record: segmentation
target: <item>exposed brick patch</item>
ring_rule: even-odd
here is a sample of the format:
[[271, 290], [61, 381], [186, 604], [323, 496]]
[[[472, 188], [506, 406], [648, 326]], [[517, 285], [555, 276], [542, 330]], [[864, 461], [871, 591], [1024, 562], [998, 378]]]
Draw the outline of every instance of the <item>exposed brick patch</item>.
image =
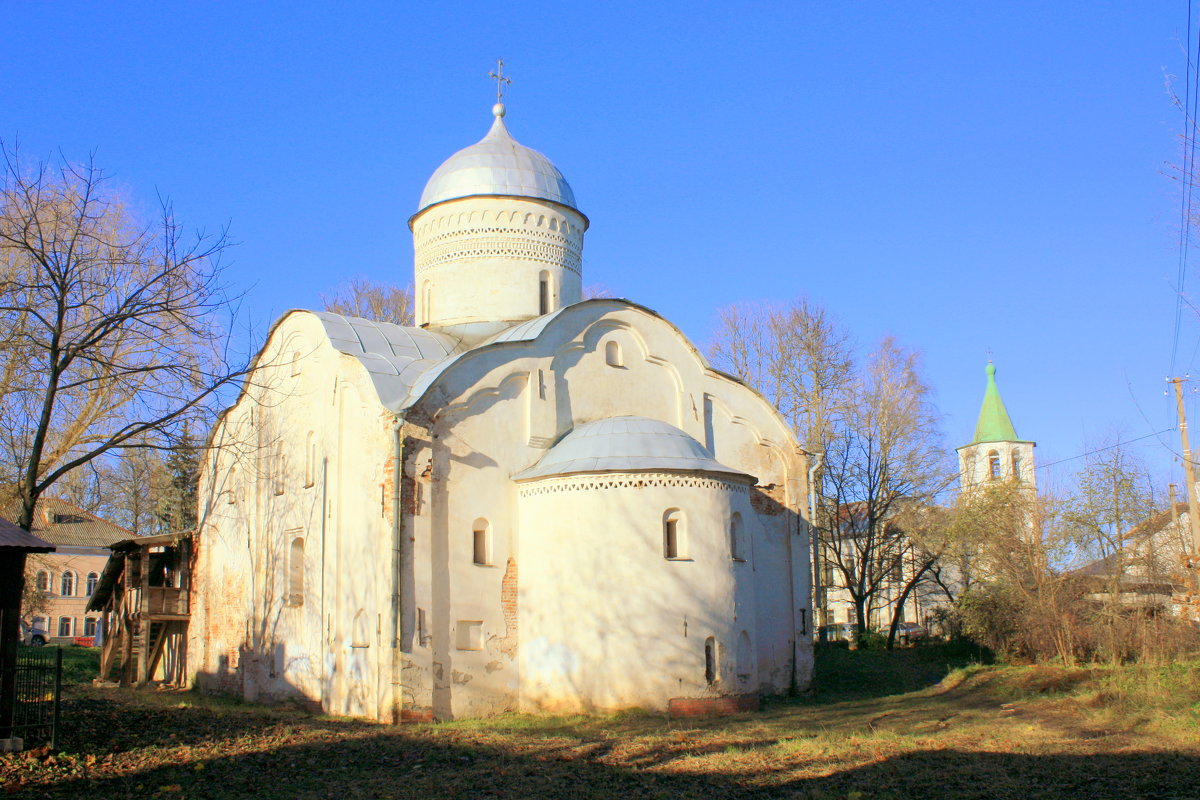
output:
[[780, 485], [770, 484], [755, 486], [750, 493], [750, 499], [753, 510], [758, 513], [772, 516], [784, 514], [788, 510], [783, 502], [785, 498], [784, 488]]
[[756, 711], [760, 708], [760, 699], [758, 695], [737, 695], [733, 696], [699, 698], [671, 698], [668, 702], [668, 713], [670, 717], [679, 718], [734, 714]]
[[430, 723], [434, 720], [432, 708], [406, 708], [401, 710], [400, 715], [400, 723]]
[[518, 574], [517, 563], [514, 558], [508, 557], [501, 587], [501, 608], [505, 624], [505, 636], [493, 638], [496, 650], [511, 659], [515, 659], [518, 642]]

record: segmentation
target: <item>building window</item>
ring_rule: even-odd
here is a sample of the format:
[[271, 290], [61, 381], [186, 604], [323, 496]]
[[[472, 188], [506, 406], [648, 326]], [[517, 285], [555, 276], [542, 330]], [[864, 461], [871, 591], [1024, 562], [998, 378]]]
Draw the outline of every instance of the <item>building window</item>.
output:
[[423, 647], [427, 646], [429, 639], [427, 618], [425, 608], [417, 608], [417, 645]]
[[683, 513], [678, 509], [668, 509], [663, 516], [663, 541], [664, 557], [668, 559], [686, 559], [686, 533]]
[[711, 685], [719, 681], [718, 659], [717, 644], [714, 637], [709, 636], [705, 641], [705, 679], [707, 684]]
[[237, 480], [238, 476], [236, 466], [231, 466], [228, 475], [227, 500], [227, 504], [236, 504], [237, 500]]
[[742, 519], [740, 513], [734, 512], [731, 518], [729, 530], [731, 555], [735, 561], [744, 561], [743, 549], [744, 545], [742, 540], [743, 532]]
[[456, 628], [456, 650], [483, 650], [482, 621], [474, 620], [458, 620]]
[[46, 618], [41, 616], [32, 617], [31, 628], [44, 634], [46, 633]]
[[492, 539], [490, 525], [486, 519], [480, 518], [473, 523], [473, 563], [479, 565], [492, 565]]
[[1021, 457], [1019, 452], [1015, 451], [1012, 454], [1011, 459], [1012, 477], [1017, 480], [1021, 480]]
[[96, 634], [97, 619], [90, 617], [85, 618], [84, 637], [94, 637]]
[[313, 431], [309, 431], [306, 438], [305, 459], [305, 487], [312, 487], [315, 483], [316, 449], [315, 435]]
[[605, 346], [606, 365], [613, 367], [623, 367], [623, 362], [620, 344], [614, 340], [609, 340]]
[[57, 635], [60, 637], [70, 637], [72, 634], [72, 618], [63, 616], [58, 619], [58, 631]]
[[86, 582], [86, 596], [91, 597], [94, 593], [98, 584], [99, 576], [96, 572], [92, 572], [87, 575]]
[[75, 592], [76, 577], [74, 572], [70, 571], [64, 571], [61, 580], [61, 595], [65, 597], [74, 596]]
[[291, 374], [293, 377], [301, 374], [301, 355], [299, 351], [294, 351], [292, 354], [291, 369]]
[[51, 593], [51, 576], [48, 570], [41, 570], [37, 573], [36, 580], [36, 587], [38, 591], [45, 593]]
[[303, 605], [304, 599], [304, 575], [305, 571], [304, 556], [304, 538], [296, 537], [290, 542], [287, 577], [288, 581], [287, 606], [296, 607]]
[[542, 271], [539, 276], [539, 307], [539, 315], [543, 315], [549, 313], [551, 309], [551, 300], [552, 296], [551, 291], [550, 277], [548, 271]]
[[427, 281], [424, 285], [423, 298], [424, 296], [423, 309], [423, 324], [428, 324], [432, 317], [432, 282]]
[[273, 487], [275, 495], [283, 495], [285, 487], [285, 480], [284, 469], [285, 465], [283, 445], [282, 441], [276, 443], [273, 464]]
[[989, 451], [988, 458], [989, 480], [998, 480], [1001, 476], [1001, 464], [1000, 457], [997, 451]]

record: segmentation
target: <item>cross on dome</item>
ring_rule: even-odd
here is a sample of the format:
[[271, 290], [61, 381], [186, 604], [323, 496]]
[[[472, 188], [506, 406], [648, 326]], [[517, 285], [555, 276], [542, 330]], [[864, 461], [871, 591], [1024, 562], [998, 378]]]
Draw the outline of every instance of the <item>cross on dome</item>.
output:
[[497, 117], [503, 117], [505, 113], [505, 108], [503, 102], [503, 95], [504, 87], [512, 83], [511, 77], [505, 76], [503, 72], [504, 63], [502, 58], [497, 58], [497, 69], [489, 72], [489, 77], [495, 80], [497, 84], [497, 101], [493, 108], [493, 114]]

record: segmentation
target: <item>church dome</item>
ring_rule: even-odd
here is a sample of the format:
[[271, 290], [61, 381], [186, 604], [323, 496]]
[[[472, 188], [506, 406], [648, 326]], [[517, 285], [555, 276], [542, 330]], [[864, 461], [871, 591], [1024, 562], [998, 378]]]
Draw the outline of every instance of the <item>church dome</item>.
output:
[[647, 471], [675, 471], [723, 473], [749, 478], [739, 471], [723, 465], [699, 442], [685, 432], [667, 423], [639, 416], [619, 416], [578, 425], [549, 450], [536, 465], [514, 475], [514, 480], [525, 480], [577, 473]]
[[541, 199], [576, 208], [573, 191], [561, 173], [545, 155], [515, 142], [503, 122], [504, 108], [500, 103], [494, 108], [495, 120], [487, 135], [479, 142], [455, 153], [437, 169], [426, 184], [419, 203], [418, 213], [433, 205], [449, 200], [474, 196], [505, 196]]

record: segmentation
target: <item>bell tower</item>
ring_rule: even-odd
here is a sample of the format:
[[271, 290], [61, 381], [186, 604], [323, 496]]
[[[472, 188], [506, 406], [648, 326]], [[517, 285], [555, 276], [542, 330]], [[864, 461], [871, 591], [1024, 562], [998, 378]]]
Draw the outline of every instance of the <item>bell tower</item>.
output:
[[1035, 442], [1019, 439], [998, 390], [995, 378], [996, 366], [989, 361], [986, 367], [986, 388], [973, 439], [969, 444], [956, 448], [959, 458], [961, 491], [968, 492], [994, 481], [1014, 480], [1031, 489], [1036, 489], [1036, 476], [1034, 458]]

